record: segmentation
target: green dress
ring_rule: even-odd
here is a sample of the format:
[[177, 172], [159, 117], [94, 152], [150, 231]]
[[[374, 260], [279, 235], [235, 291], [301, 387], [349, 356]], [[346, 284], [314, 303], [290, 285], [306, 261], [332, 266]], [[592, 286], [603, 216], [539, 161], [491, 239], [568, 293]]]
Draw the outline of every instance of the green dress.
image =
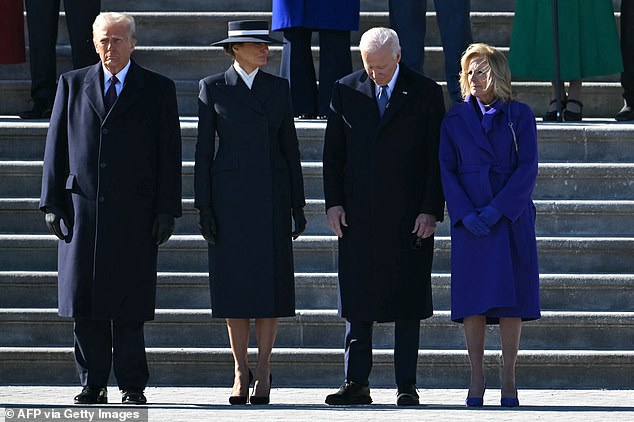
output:
[[[623, 68], [613, 8], [611, 0], [559, 0], [558, 5], [560, 52], [560, 68], [561, 80], [568, 81], [621, 72]], [[555, 80], [552, 16], [552, 0], [516, 0], [516, 8], [509, 57], [510, 68], [514, 78], [549, 81]]]

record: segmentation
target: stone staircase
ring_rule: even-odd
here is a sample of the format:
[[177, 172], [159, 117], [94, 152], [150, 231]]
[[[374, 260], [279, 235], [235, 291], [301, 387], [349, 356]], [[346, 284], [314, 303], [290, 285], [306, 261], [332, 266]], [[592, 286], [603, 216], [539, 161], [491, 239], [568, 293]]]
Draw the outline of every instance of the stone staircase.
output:
[[[610, 119], [622, 104], [617, 74], [584, 84], [586, 122], [579, 124], [538, 124], [540, 161], [538, 185], [535, 191], [543, 319], [525, 324], [518, 367], [518, 386], [538, 388], [629, 388], [634, 367], [634, 265], [634, 124], [616, 124]], [[221, 50], [207, 44], [226, 35], [226, 20], [255, 18], [270, 19], [270, 0], [175, 0], [149, 1], [102, 0], [103, 10], [128, 11], [136, 17], [139, 43], [134, 56], [138, 61], [177, 80], [183, 142], [183, 217], [177, 221], [177, 232], [160, 250], [156, 321], [147, 324], [146, 333], [152, 385], [230, 385], [233, 367], [224, 321], [210, 318], [207, 273], [206, 243], [197, 232], [197, 219], [193, 204], [193, 163], [196, 129], [197, 79], [224, 70], [230, 62]], [[44, 143], [48, 121], [26, 122], [12, 116], [28, 106], [29, 77], [27, 65], [0, 66], [0, 322], [0, 384], [76, 384], [72, 351], [72, 323], [56, 315], [56, 240], [47, 232], [38, 204]], [[309, 225], [306, 234], [295, 242], [297, 316], [282, 320], [273, 360], [276, 386], [336, 386], [343, 380], [343, 321], [337, 317], [337, 242], [326, 226], [323, 208], [321, 153], [325, 122], [296, 121], [304, 170]], [[433, 278], [435, 315], [422, 323], [419, 357], [419, 386], [463, 388], [468, 382], [468, 365], [461, 325], [449, 321], [449, 231], [447, 222], [438, 227]], [[489, 42], [508, 52], [514, 5], [513, 0], [472, 0], [472, 28], [475, 40]], [[371, 385], [393, 385], [391, 323], [375, 326], [375, 361]], [[531, 105], [537, 115], [544, 111], [549, 95], [549, 84], [517, 81], [512, 85], [517, 98]], [[428, 32], [427, 73], [436, 80], [443, 80], [443, 58], [433, 12], [430, 6]], [[362, 0], [361, 29], [388, 24], [387, 0]], [[490, 387], [497, 386], [500, 358], [497, 328], [487, 331], [486, 362]], [[58, 51], [60, 71], [70, 69], [69, 49], [62, 13]], [[273, 47], [268, 70], [277, 74], [281, 49]], [[357, 69], [361, 64], [356, 47], [352, 53]], [[353, 46], [361, 34], [353, 33]]]

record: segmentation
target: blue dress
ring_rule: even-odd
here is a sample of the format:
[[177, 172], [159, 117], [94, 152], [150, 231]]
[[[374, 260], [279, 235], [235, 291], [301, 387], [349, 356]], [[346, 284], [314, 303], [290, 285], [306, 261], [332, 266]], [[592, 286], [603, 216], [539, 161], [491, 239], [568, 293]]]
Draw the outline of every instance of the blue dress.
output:
[[[524, 320], [540, 318], [538, 264], [535, 231], [535, 208], [531, 198], [537, 175], [537, 139], [535, 119], [529, 106], [515, 101], [506, 102], [498, 101], [490, 114], [481, 119], [469, 95], [465, 101], [454, 105], [444, 118], [441, 130], [440, 153], [441, 177], [451, 224], [451, 319], [461, 323], [464, 317], [482, 315], [487, 316], [487, 323], [498, 323], [500, 317], [518, 317]], [[477, 237], [465, 228], [461, 220], [476, 209], [491, 205], [503, 215], [500, 221], [493, 226], [487, 237]], [[516, 151], [509, 122], [512, 122], [518, 146]]]

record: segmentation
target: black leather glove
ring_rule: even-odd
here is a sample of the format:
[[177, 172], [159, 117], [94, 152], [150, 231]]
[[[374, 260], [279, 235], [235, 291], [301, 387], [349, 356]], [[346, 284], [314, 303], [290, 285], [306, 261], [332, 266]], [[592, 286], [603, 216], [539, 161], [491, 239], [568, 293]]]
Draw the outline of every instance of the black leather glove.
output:
[[[48, 227], [48, 230], [60, 240], [66, 240], [68, 243], [73, 233], [73, 222], [61, 212], [52, 210], [48, 210], [44, 217], [44, 221], [46, 221], [46, 227]], [[60, 223], [64, 219], [64, 223], [68, 229], [68, 233], [66, 236], [62, 230], [62, 227]]]
[[174, 216], [169, 214], [158, 214], [154, 222], [152, 235], [154, 239], [157, 246], [159, 246], [167, 241], [174, 232], [175, 226]]
[[217, 229], [216, 222], [214, 214], [212, 210], [208, 208], [204, 208], [199, 210], [199, 228], [200, 232], [206, 241], [213, 246], [217, 245], [216, 244], [217, 238]]
[[304, 212], [303, 207], [297, 208], [292, 208], [292, 217], [294, 221], [294, 225], [295, 229], [291, 234], [293, 240], [296, 240], [305, 230], [307, 222]]

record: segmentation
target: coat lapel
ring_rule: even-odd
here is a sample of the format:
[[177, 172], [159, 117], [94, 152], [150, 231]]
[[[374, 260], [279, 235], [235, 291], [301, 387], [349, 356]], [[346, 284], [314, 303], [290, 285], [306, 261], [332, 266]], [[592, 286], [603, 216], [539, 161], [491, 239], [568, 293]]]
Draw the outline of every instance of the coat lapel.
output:
[[488, 152], [492, 155], [494, 155], [493, 149], [485, 135], [479, 118], [470, 101], [471, 96], [469, 94], [465, 100], [464, 107], [461, 107], [460, 115], [476, 143], [480, 148]]
[[97, 115], [103, 118], [105, 117], [105, 108], [103, 98], [103, 72], [101, 62], [97, 63], [90, 68], [84, 78], [84, 92], [91, 106]]
[[271, 79], [269, 75], [264, 72], [260, 70], [256, 75], [252, 88], [252, 92], [258, 100], [263, 106], [267, 103], [270, 97], [275, 93], [275, 89], [276, 85]]
[[[261, 114], [265, 114], [263, 107], [243, 81], [233, 66], [230, 66], [228, 70], [225, 73], [225, 84], [217, 84], [218, 88], [224, 91], [233, 98], [241, 102]], [[256, 76], [256, 82], [258, 79], [260, 70]]]
[[139, 96], [142, 95], [144, 84], [145, 86], [145, 80], [139, 66], [133, 61], [132, 61], [122, 90], [117, 100], [106, 117], [106, 119], [125, 113], [129, 107], [135, 104]]
[[360, 107], [367, 107], [368, 111], [367, 115], [369, 120], [368, 123], [376, 122], [377, 125], [381, 119], [379, 115], [378, 105], [376, 100], [375, 91], [375, 85], [366, 73], [362, 72], [355, 87], [356, 91], [360, 93], [363, 98], [367, 99], [367, 103], [359, 104]]
[[390, 97], [389, 102], [382, 119], [381, 120], [381, 126], [385, 125], [393, 116], [397, 115], [399, 111], [406, 103], [408, 101], [411, 90], [411, 86], [406, 69], [403, 65], [400, 65], [399, 74], [393, 91]]

